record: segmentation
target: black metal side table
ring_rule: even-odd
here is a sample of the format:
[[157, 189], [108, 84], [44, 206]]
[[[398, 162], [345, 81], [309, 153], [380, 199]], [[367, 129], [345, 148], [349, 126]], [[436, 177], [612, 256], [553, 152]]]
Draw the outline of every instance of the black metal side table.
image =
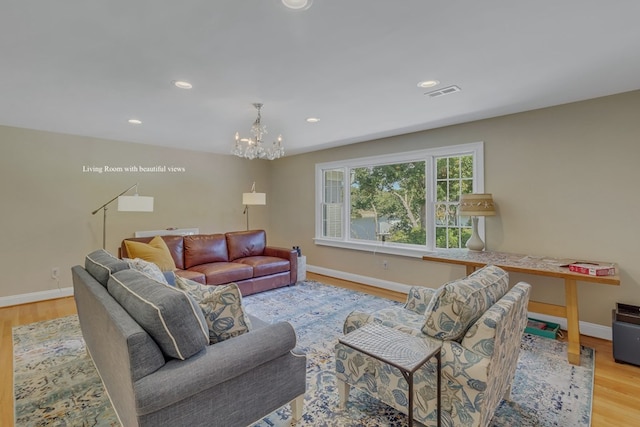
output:
[[431, 341], [423, 339], [377, 323], [370, 323], [340, 338], [339, 342], [362, 353], [395, 367], [400, 370], [408, 385], [408, 423], [409, 427], [413, 426], [414, 387], [413, 380], [413, 374], [429, 360], [435, 356], [437, 363], [437, 426], [441, 427], [441, 343], [435, 339]]

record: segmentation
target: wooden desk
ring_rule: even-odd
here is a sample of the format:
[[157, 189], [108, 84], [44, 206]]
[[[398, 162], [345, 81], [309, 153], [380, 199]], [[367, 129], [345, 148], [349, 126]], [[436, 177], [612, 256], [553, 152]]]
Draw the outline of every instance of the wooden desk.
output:
[[569, 263], [584, 260], [572, 259], [559, 259], [548, 257], [540, 257], [488, 251], [471, 251], [465, 250], [437, 250], [424, 255], [422, 260], [462, 265], [466, 266], [467, 275], [471, 274], [475, 269], [490, 264], [498, 266], [507, 271], [535, 275], [559, 278], [564, 279], [566, 301], [564, 306], [539, 302], [530, 301], [528, 307], [529, 311], [559, 317], [567, 318], [568, 348], [568, 360], [571, 364], [580, 365], [580, 340], [577, 285], [577, 281], [614, 285], [620, 285], [619, 275], [611, 276], [593, 276], [571, 272], [568, 267], [562, 267]]

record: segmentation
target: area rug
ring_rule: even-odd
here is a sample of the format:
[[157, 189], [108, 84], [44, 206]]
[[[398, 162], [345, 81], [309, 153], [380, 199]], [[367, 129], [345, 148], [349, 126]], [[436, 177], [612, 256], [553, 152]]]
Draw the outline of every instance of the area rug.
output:
[[[282, 288], [245, 297], [243, 301], [248, 312], [270, 322], [286, 320], [295, 327], [299, 345], [307, 354], [307, 387], [303, 417], [297, 426], [407, 426], [407, 416], [355, 389], [351, 389], [347, 409], [338, 408], [334, 371], [333, 348], [342, 331], [342, 323], [351, 310], [373, 311], [397, 303], [373, 296], [312, 281], [306, 281], [294, 287]], [[85, 350], [76, 315], [14, 328], [14, 369], [16, 426], [115, 426], [119, 424], [93, 365]], [[581, 366], [569, 365], [566, 359], [566, 343], [525, 334], [522, 341], [520, 358], [510, 400], [501, 403], [491, 423], [493, 427], [523, 426], [590, 426], [590, 419], [593, 383], [594, 351], [588, 348], [582, 348]], [[290, 425], [290, 411], [287, 405], [254, 424], [254, 427], [282, 427]]]
[[113, 409], [92, 361], [85, 348], [77, 317], [73, 315], [53, 320], [15, 327], [13, 331], [14, 369], [14, 389], [15, 427], [31, 426], [121, 426]]

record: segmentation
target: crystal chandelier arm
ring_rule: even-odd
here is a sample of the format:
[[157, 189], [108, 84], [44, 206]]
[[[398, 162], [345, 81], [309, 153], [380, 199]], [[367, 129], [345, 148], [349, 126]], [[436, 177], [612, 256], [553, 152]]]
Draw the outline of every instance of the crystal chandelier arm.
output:
[[238, 131], [235, 135], [235, 146], [231, 153], [239, 157], [250, 159], [261, 159], [266, 158], [270, 160], [276, 159], [284, 155], [284, 150], [282, 146], [282, 137], [280, 134], [270, 147], [263, 147], [263, 137], [268, 133], [266, 127], [261, 122], [261, 108], [264, 104], [258, 103], [253, 104], [257, 111], [257, 116], [251, 128], [251, 132], [254, 137], [249, 139], [241, 138]]

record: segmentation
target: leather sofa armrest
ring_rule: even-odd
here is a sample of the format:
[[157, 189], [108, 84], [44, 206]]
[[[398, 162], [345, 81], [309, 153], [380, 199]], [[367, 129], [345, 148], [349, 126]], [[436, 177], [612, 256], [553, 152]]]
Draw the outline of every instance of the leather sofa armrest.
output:
[[[208, 389], [213, 389], [216, 385], [241, 375], [261, 365], [293, 352], [296, 344], [296, 333], [289, 322], [278, 322], [206, 347], [203, 351], [185, 360], [171, 360], [155, 372], [137, 381], [134, 385], [137, 398], [138, 416], [150, 413]], [[307, 357], [298, 353], [295, 357]], [[171, 384], [171, 392], [167, 388], [167, 384]]]
[[295, 250], [278, 247], [270, 246], [266, 246], [264, 250], [264, 256], [270, 256], [283, 258], [289, 260], [293, 257], [297, 258], [297, 253]]
[[270, 246], [266, 246], [264, 250], [264, 255], [267, 256], [277, 257], [289, 260], [290, 264], [290, 283], [292, 284], [297, 282], [297, 262], [298, 260], [297, 251], [293, 249], [289, 249], [278, 247]]

